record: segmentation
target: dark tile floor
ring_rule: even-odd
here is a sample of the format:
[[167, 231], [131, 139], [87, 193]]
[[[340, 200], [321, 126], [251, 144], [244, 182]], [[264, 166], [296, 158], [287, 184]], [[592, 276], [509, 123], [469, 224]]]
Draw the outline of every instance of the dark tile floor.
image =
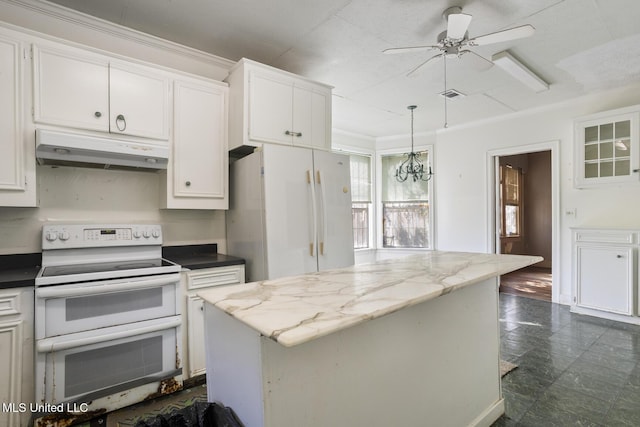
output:
[[500, 293], [501, 357], [505, 360], [518, 364], [518, 368], [503, 377], [503, 391], [506, 409], [505, 414], [492, 426], [545, 426], [640, 426], [640, 326], [570, 313], [568, 307], [543, 301]]

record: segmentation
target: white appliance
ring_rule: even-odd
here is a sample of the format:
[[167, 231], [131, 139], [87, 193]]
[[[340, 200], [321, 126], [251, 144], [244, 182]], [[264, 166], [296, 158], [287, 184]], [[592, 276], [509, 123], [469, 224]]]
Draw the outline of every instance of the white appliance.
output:
[[135, 168], [141, 170], [155, 170], [167, 168], [169, 152], [168, 147], [164, 146], [135, 142], [126, 140], [47, 130], [36, 129], [36, 158], [40, 164], [45, 164], [97, 166], [108, 168], [113, 166], [117, 167]]
[[246, 259], [247, 281], [256, 281], [314, 272], [353, 265], [354, 261], [349, 157], [345, 155], [298, 147], [265, 144], [253, 153], [234, 162], [230, 167], [230, 208], [226, 215], [228, 252]]
[[45, 224], [42, 236], [42, 268], [35, 279], [35, 353], [36, 403], [41, 410], [35, 416], [35, 426], [56, 426], [81, 421], [89, 416], [110, 411], [182, 388], [182, 351], [180, 287], [180, 266], [161, 258], [162, 232], [160, 225]]

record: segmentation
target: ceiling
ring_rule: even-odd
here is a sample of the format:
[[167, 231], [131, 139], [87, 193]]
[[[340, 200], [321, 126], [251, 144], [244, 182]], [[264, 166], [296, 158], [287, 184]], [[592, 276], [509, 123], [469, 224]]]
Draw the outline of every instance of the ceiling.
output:
[[417, 76], [407, 77], [409, 71], [437, 52], [427, 51], [384, 56], [381, 51], [390, 47], [435, 44], [438, 34], [447, 28], [442, 12], [450, 6], [461, 6], [463, 12], [473, 16], [469, 29], [469, 38], [525, 24], [532, 24], [537, 30], [532, 37], [473, 48], [474, 52], [489, 59], [497, 52], [507, 50], [549, 84], [549, 89], [538, 94], [496, 66], [481, 71], [466, 60], [470, 55], [446, 60], [446, 87], [462, 92], [466, 97], [447, 101], [446, 120], [449, 127], [558, 102], [598, 90], [640, 81], [640, 0], [255, 0], [53, 0], [53, 2], [102, 19], [233, 60], [245, 57], [308, 77], [334, 86], [333, 111], [333, 128], [364, 135], [378, 137], [409, 133], [410, 122], [407, 105], [415, 104], [415, 132], [442, 129], [445, 123], [445, 100], [440, 94], [444, 89], [444, 60], [435, 61], [423, 68]]

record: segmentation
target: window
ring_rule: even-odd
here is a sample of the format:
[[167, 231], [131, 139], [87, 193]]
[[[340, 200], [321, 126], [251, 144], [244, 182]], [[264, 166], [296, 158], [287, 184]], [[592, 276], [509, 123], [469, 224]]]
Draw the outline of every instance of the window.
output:
[[[430, 212], [431, 207], [429, 197], [431, 181], [427, 182], [421, 181], [414, 182], [410, 179], [404, 182], [398, 182], [395, 177], [395, 171], [406, 157], [403, 153], [381, 156], [382, 216], [383, 227], [382, 246], [386, 248], [432, 248], [430, 224], [431, 224]], [[426, 165], [429, 161], [429, 151], [421, 152], [421, 157]]]
[[351, 154], [350, 157], [352, 200], [353, 231], [354, 235], [354, 249], [362, 249], [370, 247], [370, 230], [371, 206], [371, 157], [364, 155]]
[[502, 204], [502, 237], [519, 237], [521, 234], [521, 214], [522, 192], [522, 184], [523, 176], [521, 168], [515, 168], [509, 165], [504, 165], [500, 167], [500, 180]]

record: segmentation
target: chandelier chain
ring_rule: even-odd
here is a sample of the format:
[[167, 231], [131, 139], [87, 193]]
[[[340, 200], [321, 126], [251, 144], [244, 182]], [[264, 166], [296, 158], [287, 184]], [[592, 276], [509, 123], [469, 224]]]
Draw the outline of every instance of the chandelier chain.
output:
[[448, 97], [447, 94], [447, 64], [446, 55], [443, 56], [444, 70], [444, 123], [444, 128], [448, 128], [448, 121], [447, 102]]

